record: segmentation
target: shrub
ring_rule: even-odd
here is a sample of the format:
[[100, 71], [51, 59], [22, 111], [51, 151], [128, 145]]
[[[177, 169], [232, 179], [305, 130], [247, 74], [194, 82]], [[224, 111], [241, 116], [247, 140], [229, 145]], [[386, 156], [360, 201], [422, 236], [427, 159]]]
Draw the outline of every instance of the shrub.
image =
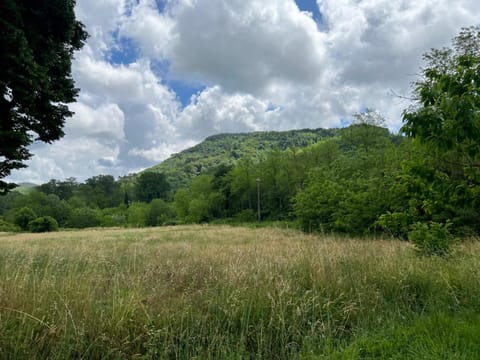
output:
[[0, 232], [15, 232], [20, 230], [16, 225], [6, 221], [2, 219], [0, 219]]
[[234, 215], [234, 220], [241, 223], [244, 222], [253, 222], [257, 220], [257, 214], [254, 210], [248, 209], [244, 210], [242, 210], [242, 211]]
[[33, 210], [28, 207], [23, 207], [18, 210], [14, 213], [13, 220], [14, 224], [18, 226], [23, 230], [28, 230], [28, 226], [31, 221], [37, 218], [36, 214]]
[[31, 232], [38, 233], [45, 232], [58, 231], [58, 223], [53, 217], [49, 216], [42, 216], [44, 217], [39, 217], [29, 222], [28, 227]]
[[81, 208], [75, 209], [71, 212], [68, 222], [69, 227], [78, 228], [82, 228], [95, 227], [101, 225], [101, 218], [96, 210], [88, 208]]
[[408, 233], [408, 217], [406, 213], [402, 212], [388, 212], [382, 215], [377, 219], [376, 225], [380, 226], [383, 231], [388, 234], [395, 237], [402, 238], [406, 238]]
[[127, 216], [124, 214], [119, 213], [117, 214], [106, 214], [108, 215], [103, 214], [102, 217], [101, 224], [99, 224], [103, 227], [113, 227], [126, 226], [127, 222]]
[[408, 235], [408, 239], [413, 243], [422, 254], [429, 255], [438, 255], [442, 256], [448, 253], [451, 240], [450, 234], [448, 230], [449, 224], [442, 224], [434, 222], [427, 223], [417, 223], [413, 225], [411, 230]]
[[149, 209], [149, 205], [145, 203], [132, 203], [127, 210], [127, 225], [130, 227], [142, 227], [146, 226], [148, 211]]
[[209, 205], [207, 199], [202, 196], [191, 200], [189, 206], [188, 210], [189, 214], [186, 218], [187, 222], [196, 223], [200, 223], [209, 221]]
[[147, 210], [146, 217], [145, 221], [147, 226], [157, 226], [162, 225], [172, 219], [174, 215], [170, 207], [166, 202], [161, 199], [154, 199], [149, 205]]
[[127, 222], [127, 208], [123, 205], [113, 208], [105, 208], [100, 211], [101, 221], [101, 227], [111, 227], [126, 226]]

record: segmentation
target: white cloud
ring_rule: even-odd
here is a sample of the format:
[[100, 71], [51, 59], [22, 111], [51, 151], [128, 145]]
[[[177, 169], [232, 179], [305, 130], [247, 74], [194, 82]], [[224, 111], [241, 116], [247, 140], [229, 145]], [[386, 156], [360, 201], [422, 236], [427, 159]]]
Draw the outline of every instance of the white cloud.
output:
[[[170, 62], [174, 76], [215, 84], [193, 98], [191, 103], [178, 114], [175, 124], [181, 137], [200, 140], [213, 133], [224, 132], [237, 132], [263, 130], [271, 128], [286, 129], [296, 125], [306, 127], [314, 116], [314, 126], [330, 126], [339, 124], [339, 120], [333, 120], [330, 112], [325, 120], [320, 110], [327, 105], [319, 103], [309, 105], [310, 114], [300, 108], [311, 100], [306, 94], [315, 98], [323, 80], [332, 76], [323, 72], [326, 48], [325, 35], [320, 32], [314, 21], [308, 14], [300, 12], [293, 1], [234, 1], [218, 3], [200, 0], [177, 2], [168, 8], [168, 12], [160, 16], [154, 14], [155, 8], [150, 1], [140, 2], [135, 13], [147, 19], [157, 19], [157, 26], [152, 26], [153, 31], [147, 32], [128, 30], [138, 36], [143, 33], [142, 47], [144, 55], [153, 52], [161, 57], [167, 57]], [[158, 34], [155, 29], [168, 29], [161, 40], [152, 42], [153, 34]], [[277, 104], [284, 110], [273, 112], [266, 111], [271, 104]], [[129, 26], [138, 24], [130, 21]], [[298, 94], [296, 87], [302, 87]]]
[[427, 0], [419, 2], [380, 0], [319, 0], [318, 4], [328, 26], [327, 38], [330, 44], [331, 63], [335, 62], [340, 72], [340, 84], [347, 83], [357, 86], [382, 86], [386, 88], [398, 87], [404, 90], [413, 79], [421, 63], [421, 55], [431, 48], [449, 45], [452, 37], [464, 26], [469, 26], [478, 22], [474, 14], [478, 12], [480, 5], [471, 1], [449, 1]]
[[108, 140], [118, 141], [119, 140], [123, 140], [125, 136], [124, 131], [124, 114], [117, 104], [108, 104], [102, 105], [95, 109], [80, 102], [70, 105], [70, 109], [75, 113], [73, 117], [66, 122], [65, 131], [68, 134], [73, 134], [76, 136], [86, 136], [99, 137]]
[[[432, 48], [448, 45], [461, 27], [478, 24], [479, 2], [474, 0], [430, 0], [418, 1], [392, 0], [317, 0], [324, 24], [318, 26], [309, 14], [299, 11], [293, 0], [237, 0], [221, 1], [199, 0], [167, 0], [161, 13], [155, 0], [83, 0], [77, 2], [76, 12], [90, 34], [87, 44], [74, 58], [73, 75], [81, 91], [78, 103], [70, 106], [77, 114], [67, 121], [65, 138], [52, 145], [33, 145], [32, 150], [35, 154], [29, 168], [16, 172], [11, 178], [16, 181], [33, 180], [38, 181], [75, 176], [81, 179], [103, 173], [120, 175], [150, 166], [214, 133], [301, 128], [334, 127], [364, 107], [375, 108], [385, 115], [391, 129], [398, 129], [401, 123], [401, 112], [409, 103], [391, 95], [391, 90], [404, 96], [409, 94], [411, 82], [417, 78], [422, 54]], [[201, 85], [202, 91], [192, 97], [191, 102], [182, 108], [174, 88], [168, 87], [172, 80], [180, 80], [185, 84]], [[121, 55], [126, 39], [138, 55], [116, 64], [110, 63], [114, 50]]]
[[77, 80], [77, 86], [85, 93], [92, 97], [96, 97], [101, 99], [115, 102], [132, 103], [144, 103], [160, 102], [166, 108], [175, 108], [175, 94], [170, 90], [161, 84], [161, 80], [152, 72], [149, 60], [141, 60], [127, 65], [114, 65], [102, 60], [96, 60], [87, 51], [76, 57], [73, 71], [74, 75]]
[[120, 35], [134, 39], [145, 56], [157, 58], [166, 58], [165, 50], [172, 36], [172, 30], [175, 24], [174, 20], [167, 13], [159, 13], [156, 3], [152, 0], [140, 0], [137, 5], [133, 7], [131, 16], [124, 18], [120, 28]]
[[192, 98], [192, 102], [179, 115], [177, 125], [182, 135], [199, 141], [210, 135], [223, 132], [245, 132], [262, 130], [267, 128], [265, 114], [268, 106], [268, 102], [260, 100], [250, 95], [235, 94], [231, 95], [224, 93], [218, 85], [207, 89]]
[[[41, 143], [35, 144], [33, 148], [34, 155], [28, 162], [28, 167], [22, 171], [21, 178], [17, 181], [26, 182], [41, 183], [53, 179], [64, 179], [70, 177], [74, 177], [84, 180], [88, 177], [100, 174], [107, 174], [120, 175], [125, 174], [125, 169], [112, 167], [117, 161], [119, 153], [119, 147], [115, 144], [107, 144], [94, 138], [88, 137], [77, 137], [72, 139], [68, 136], [50, 145]], [[104, 166], [107, 162], [110, 166]]]
[[90, 36], [88, 40], [89, 46], [95, 50], [93, 52], [99, 59], [115, 45], [113, 36], [128, 8], [128, 0], [82, 0], [77, 2], [75, 9], [77, 19], [81, 21], [85, 26]]
[[181, 77], [197, 79], [210, 84], [218, 84], [228, 91], [235, 92], [242, 92], [259, 95], [275, 82], [300, 83], [310, 83], [321, 75], [325, 58], [325, 50], [323, 42], [324, 35], [317, 30], [317, 26], [311, 17], [299, 10], [293, 1], [275, 0], [264, 1], [238, 0], [215, 2], [204, 0], [180, 2], [169, 11], [174, 24], [170, 31], [170, 39], [164, 51], [172, 65], [172, 71]]
[[51, 179], [64, 179], [68, 177], [64, 171], [64, 163], [62, 162], [58, 163], [49, 156], [43, 156], [36, 151], [36, 155], [27, 162], [27, 167], [12, 174], [11, 181], [20, 182], [27, 182], [35, 184], [41, 184]]

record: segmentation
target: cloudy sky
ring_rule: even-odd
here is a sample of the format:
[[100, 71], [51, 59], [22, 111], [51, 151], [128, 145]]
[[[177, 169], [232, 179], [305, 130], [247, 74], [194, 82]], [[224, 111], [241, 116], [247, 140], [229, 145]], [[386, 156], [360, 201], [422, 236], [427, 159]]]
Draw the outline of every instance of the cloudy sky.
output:
[[81, 181], [98, 174], [124, 175], [151, 166], [213, 134], [219, 133], [345, 126], [353, 114], [367, 107], [376, 109], [384, 115], [391, 130], [396, 132], [401, 124], [401, 112], [409, 103], [391, 94], [409, 95], [411, 82], [417, 78], [423, 53], [434, 47], [448, 46], [461, 27], [478, 25], [479, 0], [130, 0], [77, 0], [76, 13], [90, 34], [87, 44], [75, 56], [72, 68], [77, 87], [81, 89], [77, 102], [70, 106], [76, 114], [66, 122], [65, 138], [50, 145], [38, 143], [30, 148], [35, 155], [28, 163], [29, 167], [13, 173], [9, 181], [42, 183], [52, 179], [75, 177]]

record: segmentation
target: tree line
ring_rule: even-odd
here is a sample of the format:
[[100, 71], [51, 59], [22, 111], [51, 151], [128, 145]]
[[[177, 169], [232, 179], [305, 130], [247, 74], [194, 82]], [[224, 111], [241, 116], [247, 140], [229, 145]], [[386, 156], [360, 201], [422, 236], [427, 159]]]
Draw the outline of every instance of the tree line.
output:
[[436, 49], [424, 55], [426, 64], [420, 80], [413, 84], [412, 105], [404, 111], [401, 132], [397, 135], [391, 134], [384, 126], [385, 122], [382, 116], [371, 109], [356, 115], [353, 125], [302, 149], [269, 150], [259, 157], [243, 156], [232, 165], [222, 165], [209, 169], [193, 179], [191, 185], [172, 191], [164, 173], [146, 172], [139, 175], [115, 179], [108, 175], [99, 175], [79, 184], [74, 179], [52, 180], [26, 195], [11, 193], [0, 199], [0, 210], [3, 228], [15, 227], [36, 230], [41, 217], [44, 225], [51, 221], [62, 227], [115, 226], [152, 226], [182, 223], [199, 223], [215, 221], [250, 222], [257, 219], [293, 222], [306, 231], [334, 232], [355, 235], [385, 234], [412, 240], [425, 250], [440, 253], [445, 252], [451, 235], [462, 236], [478, 235], [480, 231], [480, 155], [480, 32], [477, 27], [463, 29], [454, 40], [452, 48]]
[[[172, 192], [164, 174], [152, 172], [115, 179], [109, 175], [94, 176], [81, 183], [71, 178], [64, 181], [52, 180], [25, 194], [12, 192], [0, 199], [0, 211], [5, 220], [27, 230], [28, 222], [17, 218], [28, 209], [30, 221], [37, 216], [51, 216], [62, 227], [80, 228], [94, 226], [152, 226], [182, 223], [201, 223], [222, 220], [232, 222], [256, 222], [259, 204], [262, 220], [296, 222], [306, 231], [336, 232], [354, 235], [365, 235], [382, 232], [405, 238], [411, 225], [419, 221], [453, 222], [456, 232], [477, 231], [476, 222], [471, 221], [477, 213], [472, 207], [469, 217], [465, 207], [456, 207], [457, 197], [443, 197], [444, 203], [440, 204], [438, 199], [433, 198], [431, 177], [436, 164], [424, 147], [407, 137], [392, 134], [384, 128], [363, 121], [341, 130], [338, 136], [325, 139], [304, 149], [271, 150], [255, 161], [248, 156], [229, 166], [220, 166], [194, 178], [190, 186]], [[443, 213], [448, 208], [459, 210], [458, 217], [451, 212]]]

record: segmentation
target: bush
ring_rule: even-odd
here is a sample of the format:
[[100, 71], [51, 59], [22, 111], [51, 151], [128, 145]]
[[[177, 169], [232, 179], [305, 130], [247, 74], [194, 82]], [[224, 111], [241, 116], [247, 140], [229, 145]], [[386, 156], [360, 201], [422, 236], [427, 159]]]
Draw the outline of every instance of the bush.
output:
[[202, 195], [198, 198], [191, 199], [188, 210], [189, 214], [186, 219], [187, 222], [194, 223], [199, 223], [206, 222], [210, 219], [209, 215], [210, 211], [208, 201]]
[[257, 215], [258, 215], [256, 211], [249, 209], [245, 209], [247, 210], [243, 210], [234, 215], [234, 220], [241, 223], [246, 222], [253, 222], [257, 220]]
[[417, 223], [412, 226], [412, 230], [408, 233], [408, 238], [417, 248], [422, 254], [429, 255], [438, 255], [442, 256], [448, 254], [451, 240], [450, 234], [448, 230], [449, 224], [442, 224], [434, 222], [427, 223]]
[[137, 227], [137, 228], [146, 226], [147, 220], [147, 216], [149, 207], [148, 204], [142, 203], [137, 202], [130, 205], [127, 210], [127, 226], [130, 227]]
[[113, 208], [106, 208], [100, 211], [101, 217], [101, 224], [99, 224], [103, 227], [113, 227], [126, 226], [127, 222], [127, 208], [123, 205]]
[[154, 199], [149, 205], [146, 215], [145, 221], [147, 226], [159, 226], [171, 220], [174, 216], [173, 212], [170, 207], [166, 202], [161, 199]]
[[39, 217], [29, 222], [28, 227], [31, 232], [38, 233], [45, 232], [58, 231], [58, 223], [53, 217], [49, 216], [42, 216], [44, 217]]
[[380, 226], [383, 231], [388, 234], [395, 237], [401, 238], [403, 239], [407, 237], [408, 231], [408, 217], [406, 213], [402, 212], [388, 212], [382, 215], [377, 219], [376, 225]]
[[23, 207], [18, 210], [14, 213], [13, 220], [14, 224], [18, 226], [23, 230], [28, 230], [29, 223], [33, 220], [37, 218], [36, 214], [33, 210], [28, 207]]
[[75, 209], [71, 212], [68, 222], [68, 227], [78, 228], [82, 228], [95, 227], [101, 225], [101, 217], [97, 211], [89, 208], [81, 208]]
[[16, 225], [6, 221], [2, 219], [0, 219], [0, 232], [15, 232], [20, 230]]
[[119, 227], [126, 226], [127, 224], [127, 218], [126, 214], [123, 214], [120, 213], [116, 214], [106, 214], [108, 215], [103, 214], [100, 226], [105, 227]]

